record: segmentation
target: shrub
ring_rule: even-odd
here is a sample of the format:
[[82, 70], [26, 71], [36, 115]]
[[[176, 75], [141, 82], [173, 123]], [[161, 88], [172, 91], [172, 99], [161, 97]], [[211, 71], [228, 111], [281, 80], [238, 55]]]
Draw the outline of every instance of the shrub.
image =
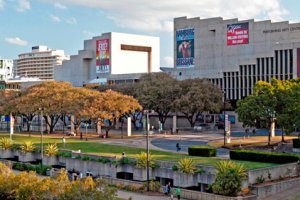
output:
[[52, 144], [48, 144], [45, 150], [45, 154], [48, 156], [55, 156], [58, 152], [58, 148], [56, 143]]
[[1, 137], [0, 144], [3, 150], [7, 150], [11, 148], [12, 146], [12, 141], [8, 138], [3, 137], [2, 139]]
[[84, 156], [80, 158], [85, 161], [90, 160], [91, 160], [91, 158], [87, 156]]
[[296, 162], [299, 160], [298, 156], [284, 153], [279, 153], [267, 152], [248, 150], [231, 150], [230, 153], [230, 159], [237, 160], [255, 161], [258, 162], [278, 163], [280, 164]]
[[65, 158], [71, 158], [72, 156], [73, 155], [69, 152], [59, 152], [58, 151], [57, 156], [67, 157]]
[[103, 164], [111, 162], [110, 159], [103, 157], [102, 157], [98, 159], [98, 162], [105, 163]]
[[[149, 186], [150, 191], [157, 192], [159, 192], [161, 187], [161, 185], [159, 181], [156, 181], [152, 179], [149, 181]], [[146, 181], [143, 186], [144, 191], [145, 190], [147, 189], [147, 184], [148, 184]]]
[[241, 191], [242, 181], [242, 180], [246, 175], [246, 170], [244, 166], [227, 160], [228, 161], [222, 161], [218, 162], [216, 169], [217, 169], [217, 173], [215, 182], [212, 184], [212, 188], [213, 192], [217, 194], [229, 196], [233, 196], [237, 194], [237, 193]]
[[300, 139], [296, 138], [298, 139], [293, 139], [293, 148], [300, 148]]
[[206, 146], [190, 146], [188, 149], [188, 154], [191, 156], [196, 156], [211, 157], [215, 157], [216, 155], [216, 149], [212, 147]]
[[179, 171], [183, 173], [193, 174], [196, 170], [196, 167], [193, 160], [190, 158], [183, 158], [179, 160], [177, 166]]
[[256, 178], [256, 183], [261, 183], [265, 182], [265, 179], [262, 175]]
[[31, 141], [27, 141], [26, 143], [25, 141], [23, 145], [21, 145], [21, 151], [25, 153], [29, 152], [33, 152], [35, 148], [35, 147]]
[[[137, 156], [137, 160], [136, 165], [139, 169], [140, 168], [146, 169], [147, 167], [147, 153], [143, 152], [142, 152], [138, 155]], [[158, 166], [154, 160], [153, 159], [151, 154], [149, 154], [149, 166], [152, 168], [154, 168]]]
[[178, 171], [178, 169], [177, 165], [173, 165], [172, 168], [173, 171]]

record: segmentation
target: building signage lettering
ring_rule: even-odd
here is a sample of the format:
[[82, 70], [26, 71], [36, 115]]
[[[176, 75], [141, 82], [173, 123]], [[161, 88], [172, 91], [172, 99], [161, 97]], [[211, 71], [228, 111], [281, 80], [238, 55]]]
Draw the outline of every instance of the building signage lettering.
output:
[[248, 23], [240, 23], [236, 24], [228, 24], [227, 27], [227, 45], [229, 46], [233, 45], [248, 44], [249, 42], [249, 28]]
[[194, 29], [192, 28], [188, 29], [186, 29], [176, 30], [176, 48], [177, 52], [176, 61], [176, 67], [181, 68], [187, 68], [194, 67], [195, 58], [194, 57]]
[[273, 29], [267, 30], [263, 30], [263, 33], [271, 33], [286, 32], [299, 31], [300, 29], [300, 27], [292, 27], [288, 28], [289, 27], [285, 28]]

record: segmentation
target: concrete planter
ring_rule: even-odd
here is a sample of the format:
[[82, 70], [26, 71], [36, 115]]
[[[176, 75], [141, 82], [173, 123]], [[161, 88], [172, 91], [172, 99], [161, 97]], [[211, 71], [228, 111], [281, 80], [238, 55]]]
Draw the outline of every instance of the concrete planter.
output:
[[25, 153], [21, 152], [19, 152], [19, 161], [22, 162], [32, 162], [37, 160], [40, 159], [40, 155], [35, 153], [29, 152]]
[[8, 158], [12, 158], [16, 155], [15, 154], [14, 150], [10, 149], [4, 150], [5, 149], [0, 149], [0, 158], [4, 159]]
[[198, 186], [197, 174], [188, 174], [179, 172], [175, 172], [173, 178], [173, 182], [174, 180], [173, 184], [177, 186], [183, 187]]
[[[147, 171], [146, 169], [138, 168], [134, 167], [133, 170], [133, 179], [135, 180], [142, 181], [146, 181], [147, 179]], [[152, 179], [152, 168], [149, 168], [149, 179]]]
[[59, 160], [57, 156], [48, 156], [44, 155], [43, 160], [43, 165], [49, 165], [47, 166], [57, 165], [59, 164]]

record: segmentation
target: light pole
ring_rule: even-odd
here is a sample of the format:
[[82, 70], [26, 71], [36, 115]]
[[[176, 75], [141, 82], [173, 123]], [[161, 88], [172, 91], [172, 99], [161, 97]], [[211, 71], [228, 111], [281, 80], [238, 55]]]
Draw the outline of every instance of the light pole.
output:
[[88, 124], [86, 120], [85, 127], [85, 131], [86, 135], [85, 133], [86, 137], [86, 142], [88, 140], [87, 137], [87, 130]]
[[149, 120], [149, 112], [148, 110], [144, 111], [146, 112], [146, 140], [147, 156], [147, 191], [150, 191], [149, 182], [149, 124], [148, 126]]
[[225, 109], [226, 103], [226, 92], [224, 89], [223, 93], [224, 97], [223, 106], [224, 120], [224, 128], [223, 126], [224, 130], [224, 146], [226, 146], [226, 113]]
[[40, 129], [41, 133], [41, 166], [43, 166], [43, 109], [41, 108], [38, 109], [41, 111], [41, 120], [40, 125], [41, 123], [41, 129], [40, 127], [41, 131]]

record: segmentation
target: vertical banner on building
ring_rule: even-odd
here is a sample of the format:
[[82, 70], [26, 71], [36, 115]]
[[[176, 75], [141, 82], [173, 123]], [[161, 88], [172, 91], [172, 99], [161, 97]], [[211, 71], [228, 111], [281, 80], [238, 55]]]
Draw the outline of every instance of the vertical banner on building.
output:
[[109, 39], [103, 39], [101, 40], [96, 40], [96, 73], [108, 73], [110, 68], [110, 50]]
[[249, 25], [246, 21], [246, 23], [242, 23], [228, 24], [227, 27], [227, 45], [229, 46], [233, 45], [248, 44], [249, 42]]
[[182, 68], [183, 67], [189, 68], [190, 67], [194, 67], [195, 58], [194, 57], [194, 28], [189, 28], [191, 29], [186, 29], [176, 30], [176, 56], [176, 67]]
[[300, 48], [298, 48], [297, 51], [297, 77], [300, 78]]

